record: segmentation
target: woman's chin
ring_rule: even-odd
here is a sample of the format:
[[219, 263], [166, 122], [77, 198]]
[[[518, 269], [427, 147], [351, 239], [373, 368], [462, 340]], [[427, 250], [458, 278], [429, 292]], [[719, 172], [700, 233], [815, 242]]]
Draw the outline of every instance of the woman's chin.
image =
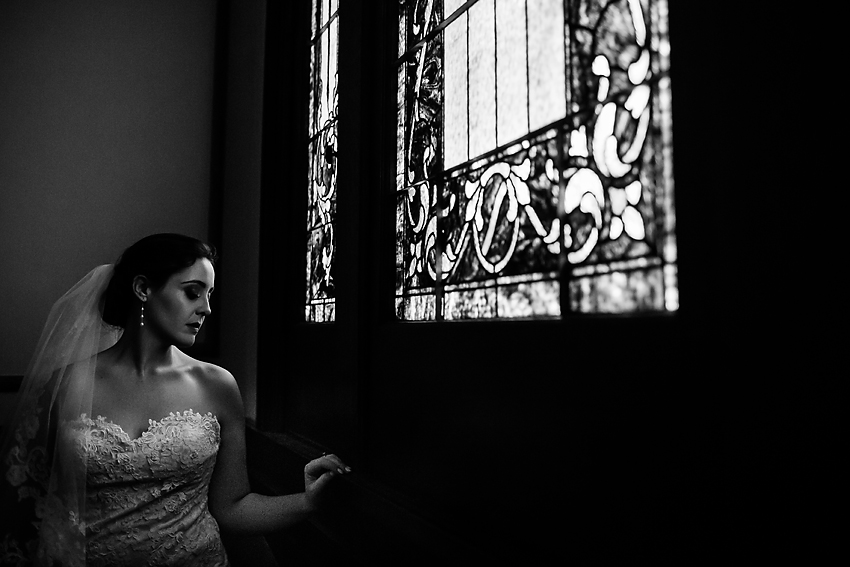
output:
[[181, 334], [181, 335], [175, 338], [174, 344], [181, 348], [188, 348], [193, 346], [196, 341], [196, 337], [193, 335], [185, 335]]

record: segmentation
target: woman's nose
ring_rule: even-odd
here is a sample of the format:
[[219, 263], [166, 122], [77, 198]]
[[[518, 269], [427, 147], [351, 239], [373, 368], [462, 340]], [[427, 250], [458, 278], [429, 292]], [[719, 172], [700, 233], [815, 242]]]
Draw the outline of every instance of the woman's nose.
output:
[[210, 300], [207, 296], [207, 298], [205, 298], [201, 306], [200, 313], [204, 314], [206, 316], [210, 315], [211, 311]]

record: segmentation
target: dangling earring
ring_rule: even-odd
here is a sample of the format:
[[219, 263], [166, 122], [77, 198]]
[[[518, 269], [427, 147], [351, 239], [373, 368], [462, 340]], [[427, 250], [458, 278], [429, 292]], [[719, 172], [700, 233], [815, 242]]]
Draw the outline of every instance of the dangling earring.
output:
[[141, 307], [140, 326], [141, 327], [143, 327], [145, 325], [144, 320], [144, 302], [143, 302]]

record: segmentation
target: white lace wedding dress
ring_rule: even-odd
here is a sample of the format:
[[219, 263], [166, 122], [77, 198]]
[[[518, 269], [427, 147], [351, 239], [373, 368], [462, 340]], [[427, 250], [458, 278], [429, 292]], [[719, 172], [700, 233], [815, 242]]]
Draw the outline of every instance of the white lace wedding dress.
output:
[[219, 423], [213, 413], [201, 414], [188, 410], [169, 415], [158, 421], [151, 420], [148, 428], [138, 439], [132, 439], [122, 428], [103, 417], [89, 418], [85, 415], [73, 424], [74, 432], [87, 459], [86, 530], [86, 565], [91, 566], [149, 566], [168, 565], [191, 566], [225, 566], [229, 564], [220, 537], [218, 526], [207, 507], [208, 490], [220, 441]]

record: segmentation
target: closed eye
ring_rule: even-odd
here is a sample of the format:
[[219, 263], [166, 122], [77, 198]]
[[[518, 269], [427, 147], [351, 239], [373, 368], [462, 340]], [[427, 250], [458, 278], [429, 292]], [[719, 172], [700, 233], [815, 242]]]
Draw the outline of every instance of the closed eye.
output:
[[[187, 285], [184, 289], [187, 296], [190, 300], [195, 300], [200, 299], [207, 285], [203, 283], [193, 280], [192, 281], [182, 282], [185, 284], [190, 284], [192, 285]], [[207, 292], [208, 298], [211, 297], [214, 288], [211, 286]]]
[[190, 287], [185, 289], [185, 292], [188, 298], [192, 300], [198, 300], [201, 296], [201, 290], [195, 287]]

